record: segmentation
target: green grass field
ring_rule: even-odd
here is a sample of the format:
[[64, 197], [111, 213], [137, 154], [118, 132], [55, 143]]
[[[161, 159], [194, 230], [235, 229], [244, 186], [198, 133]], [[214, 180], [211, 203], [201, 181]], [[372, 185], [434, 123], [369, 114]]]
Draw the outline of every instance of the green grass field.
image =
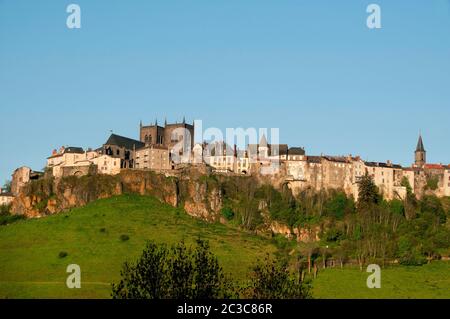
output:
[[[127, 260], [135, 260], [142, 251], [147, 240], [170, 244], [179, 242], [184, 239], [187, 244], [194, 243], [195, 239], [200, 237], [209, 241], [212, 251], [216, 254], [225, 271], [238, 279], [245, 279], [257, 258], [263, 258], [266, 252], [273, 252], [277, 249], [270, 240], [248, 234], [220, 224], [209, 224], [191, 217], [184, 213], [151, 197], [143, 197], [135, 195], [124, 195], [97, 201], [85, 207], [72, 210], [70, 213], [63, 213], [39, 219], [20, 221], [0, 228], [0, 298], [109, 298], [111, 289], [110, 283], [118, 280], [123, 262]], [[67, 277], [66, 266], [73, 263], [81, 267], [82, 289], [67, 289], [65, 282]], [[126, 241], [120, 241], [120, 235], [128, 235], [130, 239]], [[58, 258], [61, 251], [68, 252], [68, 257]]]
[[[273, 241], [246, 233], [231, 227], [219, 224], [209, 224], [189, 216], [182, 211], [164, 204], [151, 197], [143, 197], [135, 195], [124, 195], [97, 201], [85, 207], [40, 219], [22, 220], [7, 226], [0, 226], [0, 298], [109, 298], [111, 289], [110, 283], [118, 280], [122, 263], [127, 260], [134, 260], [141, 252], [147, 239], [169, 244], [184, 240], [189, 244], [199, 237], [209, 241], [212, 251], [217, 255], [224, 270], [238, 280], [247, 278], [251, 266], [267, 252], [272, 253], [276, 251]], [[450, 298], [450, 263], [437, 262], [420, 267], [395, 267], [382, 270], [382, 289], [369, 289], [365, 286], [368, 273], [351, 268], [339, 269], [328, 269], [319, 273], [319, 277], [313, 282], [313, 294], [315, 298]], [[65, 284], [67, 276], [66, 266], [73, 263], [80, 265], [82, 274], [82, 289], [68, 289]], [[127, 235], [129, 240], [121, 242], [120, 235]], [[67, 257], [59, 258], [59, 252], [67, 252]]]
[[371, 298], [382, 299], [399, 298], [403, 299], [414, 298], [424, 299], [443, 298], [447, 299], [450, 298], [450, 263], [441, 261], [437, 261], [420, 267], [408, 266], [397, 266], [381, 269], [381, 288], [369, 289], [366, 284], [366, 280], [371, 273], [359, 270], [359, 268], [329, 269], [319, 272], [319, 275], [314, 282], [313, 293], [315, 298], [328, 298], [332, 299], [339, 298]]

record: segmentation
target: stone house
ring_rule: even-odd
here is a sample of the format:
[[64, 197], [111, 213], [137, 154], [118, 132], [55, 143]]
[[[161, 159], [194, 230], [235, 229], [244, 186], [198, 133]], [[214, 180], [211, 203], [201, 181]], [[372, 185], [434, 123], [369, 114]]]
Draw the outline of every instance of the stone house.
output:
[[143, 147], [136, 150], [136, 155], [135, 168], [138, 169], [163, 170], [167, 170], [171, 169], [170, 155], [168, 147], [166, 147], [159, 145], [148, 145]]
[[11, 193], [5, 192], [4, 193], [0, 187], [0, 206], [7, 206], [11, 204], [14, 199], [14, 195]]
[[135, 156], [136, 150], [141, 148], [145, 146], [145, 143], [129, 138], [121, 136], [115, 134], [111, 134], [111, 135], [102, 147], [102, 148], [97, 151], [102, 155], [107, 155], [120, 160], [120, 168], [134, 168]]
[[17, 168], [12, 174], [11, 187], [11, 192], [13, 196], [17, 196], [22, 188], [30, 181], [32, 180], [36, 180], [40, 178], [44, 175], [42, 172], [33, 171], [28, 167], [25, 166]]

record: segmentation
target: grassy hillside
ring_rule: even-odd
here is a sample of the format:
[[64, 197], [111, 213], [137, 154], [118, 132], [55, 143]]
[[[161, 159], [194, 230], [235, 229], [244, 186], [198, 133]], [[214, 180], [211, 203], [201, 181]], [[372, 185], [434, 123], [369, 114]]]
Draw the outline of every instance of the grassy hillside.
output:
[[[199, 237], [207, 239], [225, 270], [238, 280], [246, 278], [250, 268], [258, 257], [263, 257], [266, 252], [275, 252], [273, 241], [241, 232], [233, 228], [218, 224], [208, 224], [187, 215], [182, 211], [161, 203], [152, 197], [143, 197], [135, 195], [125, 195], [97, 201], [87, 206], [64, 213], [40, 219], [22, 220], [7, 226], [0, 226], [0, 298], [110, 298], [110, 282], [118, 280], [122, 263], [126, 260], [134, 260], [141, 252], [147, 239], [170, 244], [178, 242], [183, 239], [189, 244]], [[382, 289], [368, 289], [366, 285], [367, 273], [354, 268], [336, 269], [329, 269], [319, 272], [319, 276], [313, 283], [313, 294], [315, 298], [450, 298], [450, 264], [446, 262], [436, 262], [420, 267], [395, 267], [382, 270]], [[82, 273], [82, 289], [67, 289], [65, 283], [67, 277], [66, 266], [72, 263], [80, 265]], [[67, 252], [67, 256], [63, 258], [59, 257], [60, 252]], [[130, 238], [125, 241], [121, 241], [122, 234]]]
[[[187, 215], [182, 211], [164, 204], [151, 197], [143, 197], [135, 195], [124, 195], [117, 197], [97, 201], [85, 207], [76, 209], [70, 212], [33, 220], [24, 220], [0, 228], [0, 298], [108, 298], [110, 293], [110, 282], [118, 280], [122, 263], [126, 260], [135, 259], [143, 249], [146, 240], [153, 240], [170, 244], [184, 240], [189, 244], [199, 237], [209, 241], [213, 252], [217, 255], [225, 271], [232, 274], [234, 278], [242, 279], [247, 276], [249, 269], [258, 257], [263, 257], [266, 252], [274, 252], [276, 248], [270, 240], [244, 233], [220, 224], [208, 224]], [[65, 283], [67, 277], [66, 266], [72, 263], [80, 265], [82, 274], [82, 289], [67, 289]], [[59, 257], [60, 251], [69, 254], [64, 258]], [[121, 241], [121, 235], [127, 235], [129, 240]]]

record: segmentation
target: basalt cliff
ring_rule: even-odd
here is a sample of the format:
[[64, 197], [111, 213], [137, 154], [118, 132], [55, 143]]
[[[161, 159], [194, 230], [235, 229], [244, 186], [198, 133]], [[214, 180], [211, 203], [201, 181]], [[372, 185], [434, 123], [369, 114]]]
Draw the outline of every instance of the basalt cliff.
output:
[[[154, 196], [162, 202], [185, 210], [187, 214], [205, 221], [227, 223], [222, 210], [231, 202], [236, 200], [236, 194], [247, 194], [249, 202], [255, 202], [253, 197], [256, 187], [268, 182], [263, 178], [259, 178], [244, 176], [235, 176], [213, 175], [207, 172], [200, 172], [194, 169], [187, 169], [170, 176], [149, 171], [129, 170], [124, 170], [119, 174], [114, 176], [97, 174], [78, 177], [73, 176], [56, 179], [49, 177], [30, 182], [23, 188], [13, 201], [12, 210], [13, 214], [23, 215], [29, 218], [37, 218], [66, 211], [74, 208], [83, 206], [93, 201], [127, 193], [135, 193], [143, 195]], [[252, 218], [258, 218], [262, 220], [254, 231], [263, 234], [279, 234], [302, 241], [317, 241], [320, 229], [293, 228], [270, 219], [264, 200], [259, 199], [254, 206], [249, 206], [244, 209], [244, 216], [242, 216], [242, 224], [250, 223]], [[246, 215], [246, 210], [253, 210]], [[276, 187], [282, 186], [275, 182]]]

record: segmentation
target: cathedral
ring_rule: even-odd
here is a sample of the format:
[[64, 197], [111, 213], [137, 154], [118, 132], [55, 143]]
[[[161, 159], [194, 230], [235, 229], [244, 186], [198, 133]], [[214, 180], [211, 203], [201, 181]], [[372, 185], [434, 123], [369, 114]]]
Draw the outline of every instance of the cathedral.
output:
[[[167, 148], [171, 151], [178, 144], [178, 146], [182, 146], [182, 152], [192, 150], [194, 143], [194, 124], [187, 124], [184, 117], [182, 123], [172, 123], [170, 124], [165, 121], [163, 126], [158, 125], [157, 119], [153, 125], [144, 126], [141, 121], [139, 134], [140, 138], [140, 141], [147, 146], [158, 146]], [[177, 143], [183, 142], [181, 145]]]

